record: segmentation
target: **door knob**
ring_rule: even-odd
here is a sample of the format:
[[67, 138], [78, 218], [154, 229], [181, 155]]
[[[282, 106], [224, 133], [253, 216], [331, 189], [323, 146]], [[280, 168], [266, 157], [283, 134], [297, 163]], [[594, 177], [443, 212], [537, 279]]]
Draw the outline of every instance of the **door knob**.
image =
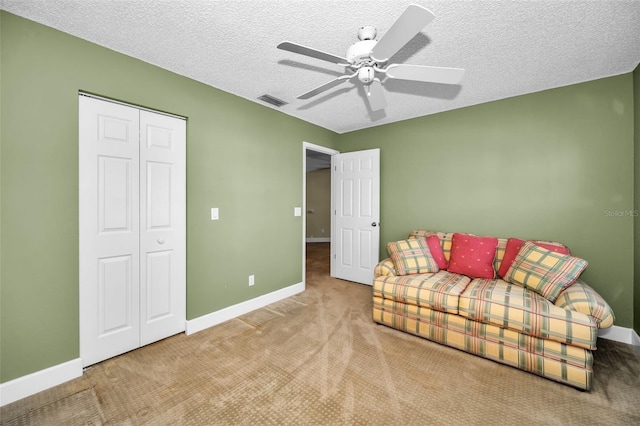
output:
[[160, 244], [164, 244], [165, 240], [161, 238], [158, 238], [157, 242]]
[[377, 226], [376, 222], [373, 222], [371, 225], [371, 226], [376, 227]]

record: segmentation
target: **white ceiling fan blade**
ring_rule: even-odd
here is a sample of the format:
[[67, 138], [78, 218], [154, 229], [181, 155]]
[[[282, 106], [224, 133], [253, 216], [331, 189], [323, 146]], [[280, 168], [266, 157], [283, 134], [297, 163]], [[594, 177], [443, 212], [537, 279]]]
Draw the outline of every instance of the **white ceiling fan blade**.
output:
[[291, 42], [286, 41], [281, 43], [276, 47], [279, 49], [289, 51], [295, 53], [300, 54], [319, 59], [333, 63], [344, 65], [348, 65], [349, 61], [345, 58], [339, 57], [339, 56], [324, 52], [311, 48]]
[[456, 68], [438, 67], [400, 64], [391, 64], [386, 69], [386, 74], [389, 78], [415, 81], [448, 84], [458, 84], [463, 78], [465, 71], [464, 69]]
[[425, 26], [435, 18], [432, 12], [419, 5], [411, 4], [407, 8], [390, 28], [386, 32], [373, 48], [370, 54], [371, 58], [378, 62], [383, 62], [387, 61], [401, 48], [408, 42]]
[[376, 78], [366, 87], [365, 86], [365, 91], [367, 96], [367, 100], [372, 111], [377, 111], [386, 108], [386, 102], [383, 89], [380, 80]]
[[297, 97], [297, 99], [308, 99], [316, 95], [332, 88], [348, 80], [357, 74], [352, 75], [347, 75], [341, 76], [322, 85], [316, 88]]

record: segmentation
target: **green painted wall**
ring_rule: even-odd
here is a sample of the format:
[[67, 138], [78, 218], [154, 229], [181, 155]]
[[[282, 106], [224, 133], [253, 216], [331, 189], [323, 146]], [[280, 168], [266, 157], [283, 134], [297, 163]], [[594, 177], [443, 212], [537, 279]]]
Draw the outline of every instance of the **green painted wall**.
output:
[[[638, 218], [616, 214], [640, 206], [640, 196], [634, 197], [633, 97], [638, 107], [639, 72], [500, 101], [342, 135], [331, 132], [153, 66], [0, 11], [0, 167], [0, 254], [0, 379], [1, 383], [78, 357], [78, 272], [77, 91], [84, 90], [124, 101], [187, 116], [188, 314], [189, 320], [301, 281], [301, 222], [291, 213], [294, 206], [302, 206], [302, 140], [346, 151], [381, 147], [382, 199], [382, 242], [404, 238], [410, 229], [423, 227], [506, 236], [555, 239], [566, 242], [576, 254], [591, 262], [584, 276], [609, 302], [616, 312], [618, 325], [640, 329], [640, 267], [636, 259], [634, 321], [634, 226], [639, 231]], [[635, 189], [640, 188], [640, 142], [635, 134]], [[220, 207], [221, 221], [209, 221], [209, 207]], [[247, 275], [256, 274], [256, 287], [247, 287]], [[636, 231], [636, 251], [640, 240]]]
[[[636, 214], [640, 213], [640, 64], [633, 73], [634, 114], [634, 138], [635, 146], [634, 179], [634, 211]], [[640, 216], [635, 216], [634, 221], [634, 263], [634, 318], [633, 327], [636, 333], [640, 335]]]
[[617, 216], [633, 209], [633, 113], [632, 74], [619, 76], [503, 100], [341, 135], [340, 148], [342, 152], [381, 147], [381, 253], [385, 253], [385, 242], [405, 238], [411, 229], [422, 228], [499, 236], [558, 240], [567, 244], [574, 254], [590, 261], [583, 278], [601, 293], [613, 308], [617, 317], [616, 325], [631, 327], [633, 323], [633, 217], [629, 214]]
[[[1, 201], [2, 205], [0, 381], [4, 382], [78, 357], [78, 150], [77, 93], [82, 90], [188, 117], [187, 168], [187, 317], [191, 319], [302, 281], [301, 218], [293, 215], [294, 206], [302, 206], [302, 141], [336, 148], [337, 134], [194, 81], [5, 12], [0, 12], [1, 36]], [[209, 207], [220, 207], [220, 221], [209, 220]], [[256, 286], [247, 287], [249, 274], [256, 274]]]

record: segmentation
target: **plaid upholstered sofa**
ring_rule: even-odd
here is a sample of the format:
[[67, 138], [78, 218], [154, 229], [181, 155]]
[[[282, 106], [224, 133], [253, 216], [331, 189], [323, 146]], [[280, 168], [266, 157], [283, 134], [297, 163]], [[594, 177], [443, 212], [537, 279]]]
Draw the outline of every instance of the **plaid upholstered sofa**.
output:
[[478, 237], [468, 234], [416, 230], [411, 232], [407, 240], [388, 243], [387, 248], [390, 256], [375, 267], [373, 290], [373, 320], [378, 323], [542, 376], [584, 390], [591, 390], [593, 357], [599, 329], [613, 326], [614, 314], [602, 297], [578, 277], [588, 262], [570, 255], [568, 248], [558, 242], [540, 241], [524, 241], [511, 238]]

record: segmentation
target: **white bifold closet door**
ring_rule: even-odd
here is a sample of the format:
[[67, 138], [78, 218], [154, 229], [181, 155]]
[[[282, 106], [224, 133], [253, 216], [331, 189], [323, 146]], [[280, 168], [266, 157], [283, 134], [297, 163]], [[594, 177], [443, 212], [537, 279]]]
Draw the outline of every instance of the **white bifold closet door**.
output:
[[186, 320], [186, 123], [183, 119], [81, 95], [79, 99], [79, 208], [80, 354], [84, 367], [184, 331]]

